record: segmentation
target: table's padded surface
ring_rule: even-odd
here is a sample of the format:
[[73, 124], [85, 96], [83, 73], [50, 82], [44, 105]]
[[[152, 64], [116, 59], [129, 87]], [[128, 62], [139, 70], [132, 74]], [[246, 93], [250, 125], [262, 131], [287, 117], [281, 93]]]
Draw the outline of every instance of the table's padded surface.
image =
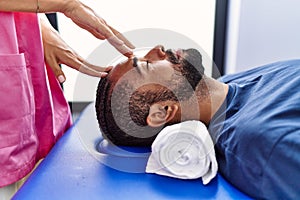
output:
[[21, 188], [16, 194], [13, 199], [41, 199], [45, 200], [49, 199], [53, 200], [64, 199], [132, 199], [152, 199], [150, 200], [162, 199], [250, 199], [248, 196], [240, 192], [229, 183], [219, 174], [206, 186], [203, 185], [201, 179], [193, 180], [182, 180], [151, 174], [144, 173], [148, 155], [149, 149], [130, 148], [114, 149], [120, 147], [100, 147], [104, 144], [99, 130], [93, 102], [83, 112], [74, 124], [58, 142], [49, 154], [37, 168]]

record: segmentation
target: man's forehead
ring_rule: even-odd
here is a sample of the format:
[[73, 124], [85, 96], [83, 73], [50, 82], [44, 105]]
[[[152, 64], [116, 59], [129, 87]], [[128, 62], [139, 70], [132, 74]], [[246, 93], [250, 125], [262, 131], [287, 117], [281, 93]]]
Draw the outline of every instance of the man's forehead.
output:
[[113, 77], [116, 76], [118, 76], [125, 73], [125, 72], [129, 70], [127, 66], [129, 64], [130, 60], [129, 59], [125, 59], [127, 60], [124, 60], [120, 62], [114, 66], [113, 67], [109, 74], [109, 78], [110, 77], [109, 79]]

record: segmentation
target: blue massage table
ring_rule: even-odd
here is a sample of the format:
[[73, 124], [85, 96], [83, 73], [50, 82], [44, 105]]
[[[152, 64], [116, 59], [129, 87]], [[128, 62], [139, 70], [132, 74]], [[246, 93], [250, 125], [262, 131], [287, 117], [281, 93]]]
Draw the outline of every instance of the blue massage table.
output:
[[93, 103], [91, 103], [84, 110], [74, 124], [57, 143], [45, 159], [41, 163], [15, 195], [12, 199], [41, 199], [45, 200], [52, 199], [87, 199], [91, 200], [96, 199], [152, 199], [222, 199], [251, 199], [249, 197], [238, 190], [229, 183], [219, 174], [207, 185], [203, 185], [201, 179], [193, 180], [183, 180], [151, 174], [143, 173], [146, 165], [147, 149], [139, 148], [129, 148], [122, 152], [107, 148], [101, 150], [102, 138], [99, 130]]

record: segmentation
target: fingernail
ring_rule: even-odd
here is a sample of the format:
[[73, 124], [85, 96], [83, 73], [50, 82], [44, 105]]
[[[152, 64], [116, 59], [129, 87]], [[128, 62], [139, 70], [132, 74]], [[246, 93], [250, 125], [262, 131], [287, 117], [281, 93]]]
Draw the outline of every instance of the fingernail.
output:
[[59, 75], [58, 77], [58, 81], [61, 83], [65, 82], [65, 77], [63, 75]]
[[109, 74], [105, 72], [100, 72], [100, 78], [101, 78], [105, 77]]
[[128, 47], [125, 45], [123, 45], [121, 49], [122, 54], [126, 56], [127, 57], [131, 57], [129, 56], [133, 55], [133, 50]]

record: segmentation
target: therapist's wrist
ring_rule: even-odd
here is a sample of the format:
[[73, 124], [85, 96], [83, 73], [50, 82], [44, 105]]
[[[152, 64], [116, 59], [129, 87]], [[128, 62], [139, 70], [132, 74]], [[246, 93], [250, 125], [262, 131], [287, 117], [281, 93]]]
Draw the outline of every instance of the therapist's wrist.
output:
[[68, 10], [71, 5], [72, 7], [76, 0], [75, 1], [73, 0], [36, 0], [37, 2], [37, 8], [39, 13], [48, 13], [59, 12], [64, 13]]
[[63, 1], [58, 11], [59, 12], [60, 12], [66, 15], [74, 10], [79, 7], [83, 5], [82, 4], [79, 0], [63, 0]]

